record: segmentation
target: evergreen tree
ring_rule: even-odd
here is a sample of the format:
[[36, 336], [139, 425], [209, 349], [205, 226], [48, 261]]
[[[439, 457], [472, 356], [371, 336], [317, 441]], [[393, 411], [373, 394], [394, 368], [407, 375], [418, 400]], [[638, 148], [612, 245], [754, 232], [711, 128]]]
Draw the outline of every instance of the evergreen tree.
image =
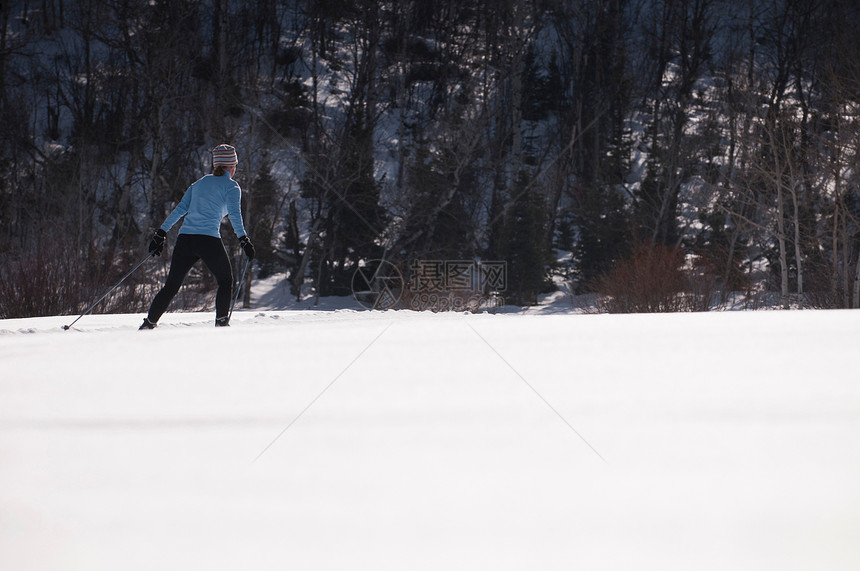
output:
[[262, 279], [276, 272], [282, 267], [276, 253], [276, 226], [281, 213], [277, 211], [277, 199], [279, 192], [278, 186], [271, 173], [271, 166], [266, 159], [262, 165], [254, 181], [245, 192], [247, 209], [252, 226], [247, 230], [255, 243], [257, 264], [259, 268], [257, 277]]
[[505, 293], [506, 301], [519, 305], [534, 304], [537, 300], [537, 295], [548, 290], [547, 267], [550, 260], [549, 246], [545, 243], [546, 229], [546, 218], [545, 203], [530, 183], [529, 177], [525, 171], [519, 171], [514, 188], [516, 193], [511, 199], [506, 213], [503, 237], [502, 253], [507, 264], [507, 289]]
[[363, 114], [359, 113], [356, 121], [349, 130], [340, 164], [336, 165], [338, 180], [325, 192], [325, 215], [323, 248], [320, 254], [317, 284], [321, 295], [350, 295], [352, 277], [360, 261], [382, 257], [381, 235], [387, 224], [385, 211], [380, 204], [380, 183], [375, 179], [372, 132]]
[[631, 232], [629, 220], [624, 208], [624, 202], [620, 194], [611, 188], [592, 187], [588, 189], [582, 189], [575, 195], [576, 203], [573, 219], [579, 232], [579, 236], [574, 248], [574, 256], [578, 269], [577, 293], [591, 292], [601, 279], [609, 273], [617, 262], [628, 255]]

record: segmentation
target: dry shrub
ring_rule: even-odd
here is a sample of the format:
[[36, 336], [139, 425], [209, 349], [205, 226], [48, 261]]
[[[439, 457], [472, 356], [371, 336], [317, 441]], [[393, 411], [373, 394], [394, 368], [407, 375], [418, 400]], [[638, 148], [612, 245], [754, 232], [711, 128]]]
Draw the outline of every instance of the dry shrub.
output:
[[680, 248], [657, 245], [641, 244], [635, 247], [630, 257], [617, 263], [612, 272], [602, 279], [598, 285], [600, 296], [599, 307], [601, 311], [612, 313], [651, 313], [708, 310], [714, 281], [696, 273], [688, 273], [684, 270], [685, 254]]
[[[14, 255], [8, 252], [3, 255], [0, 265], [0, 319], [76, 314], [85, 310], [102, 295], [134, 265], [135, 261], [121, 255], [113, 264], [105, 264], [101, 255], [94, 254], [87, 260], [76, 252], [71, 252], [60, 243], [41, 244], [31, 252]], [[132, 275], [94, 308], [93, 313], [115, 313], [138, 312], [144, 308], [153, 291], [152, 285], [141, 281], [146, 279], [144, 266], [137, 275]]]
[[82, 295], [82, 288], [77, 276], [81, 273], [77, 260], [61, 255], [56, 255], [52, 249], [40, 248], [32, 255], [14, 257], [9, 254], [4, 254], [0, 271], [0, 318], [5, 319], [65, 314]]

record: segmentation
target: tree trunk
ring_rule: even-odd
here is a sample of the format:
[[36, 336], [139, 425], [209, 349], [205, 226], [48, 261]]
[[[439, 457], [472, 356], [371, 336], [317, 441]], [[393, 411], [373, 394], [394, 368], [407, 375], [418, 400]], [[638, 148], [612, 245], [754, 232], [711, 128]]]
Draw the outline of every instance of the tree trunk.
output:
[[512, 165], [512, 170], [509, 185], [514, 186], [519, 171], [522, 167], [522, 125], [523, 79], [523, 60], [525, 48], [525, 39], [521, 36], [525, 34], [524, 25], [524, 14], [525, 8], [523, 0], [517, 0], [513, 7], [512, 45], [511, 89]]
[[723, 284], [722, 283], [720, 298], [721, 296], [721, 302], [725, 302], [729, 282], [730, 282], [732, 272], [733, 260], [737, 240], [739, 232], [736, 226], [732, 232], [730, 242], [729, 250], [726, 261]]
[[800, 220], [797, 196], [797, 190], [796, 185], [791, 191], [793, 204], [794, 218], [794, 245], [796, 261], [797, 281], [797, 296], [799, 307], [803, 309], [803, 298], [804, 294], [803, 285], [803, 269], [801, 256], [802, 252], [800, 236]]
[[[249, 185], [249, 187], [245, 193], [246, 197], [246, 206], [243, 210], [243, 215], [246, 232], [250, 233], [253, 222], [253, 210], [254, 206], [253, 185]], [[250, 308], [252, 273], [252, 264], [249, 263], [248, 270], [245, 275], [245, 280], [243, 294], [242, 307], [246, 309]], [[245, 257], [244, 252], [240, 250], [240, 257]]]
[[785, 217], [784, 199], [782, 185], [779, 181], [777, 187], [777, 225], [780, 267], [781, 285], [780, 283], [781, 302], [784, 309], [790, 309], [789, 296], [789, 277], [786, 248], [785, 231]]
[[[860, 258], [859, 256], [856, 265], [856, 269], [854, 281], [853, 296], [853, 308], [856, 309], [860, 308]], [[847, 267], [846, 270], [847, 273]]]

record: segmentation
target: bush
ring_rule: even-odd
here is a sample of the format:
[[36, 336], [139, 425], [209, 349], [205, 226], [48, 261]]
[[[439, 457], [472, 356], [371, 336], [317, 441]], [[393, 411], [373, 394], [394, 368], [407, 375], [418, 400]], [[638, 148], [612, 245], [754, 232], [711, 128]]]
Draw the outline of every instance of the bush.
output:
[[601, 295], [599, 305], [601, 311], [612, 313], [645, 313], [708, 310], [714, 281], [702, 276], [693, 276], [684, 271], [685, 255], [681, 248], [658, 245], [640, 244], [634, 248], [630, 257], [617, 263], [612, 271], [599, 282], [598, 289]]
[[53, 250], [41, 248], [33, 255], [14, 257], [10, 254], [5, 254], [0, 272], [0, 318], [5, 319], [67, 314], [75, 305], [75, 300], [80, 299], [82, 291], [78, 278], [80, 272], [77, 261], [71, 258], [54, 254]]
[[[101, 257], [93, 255], [87, 260], [77, 252], [68, 251], [61, 243], [40, 244], [33, 252], [13, 254], [8, 252], [3, 255], [0, 273], [0, 318], [5, 319], [60, 315], [70, 315], [82, 312], [133, 266], [135, 260], [131, 260], [126, 256], [119, 256], [114, 264], [106, 265]], [[121, 286], [117, 288], [94, 309], [92, 313], [123, 313], [143, 311], [157, 288], [141, 281], [147, 278], [145, 268], [141, 268], [140, 274], [130, 276]]]

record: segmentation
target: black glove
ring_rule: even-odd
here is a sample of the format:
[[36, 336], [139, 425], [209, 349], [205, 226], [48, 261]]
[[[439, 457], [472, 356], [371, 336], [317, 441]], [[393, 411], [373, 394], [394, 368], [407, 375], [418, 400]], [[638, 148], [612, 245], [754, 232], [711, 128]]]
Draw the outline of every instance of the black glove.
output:
[[240, 246], [242, 247], [246, 255], [249, 259], [253, 259], [255, 256], [255, 249], [249, 238], [245, 235], [239, 239]]
[[166, 233], [162, 230], [158, 229], [153, 236], [149, 244], [148, 249], [151, 255], [160, 256], [163, 250], [166, 237]]

